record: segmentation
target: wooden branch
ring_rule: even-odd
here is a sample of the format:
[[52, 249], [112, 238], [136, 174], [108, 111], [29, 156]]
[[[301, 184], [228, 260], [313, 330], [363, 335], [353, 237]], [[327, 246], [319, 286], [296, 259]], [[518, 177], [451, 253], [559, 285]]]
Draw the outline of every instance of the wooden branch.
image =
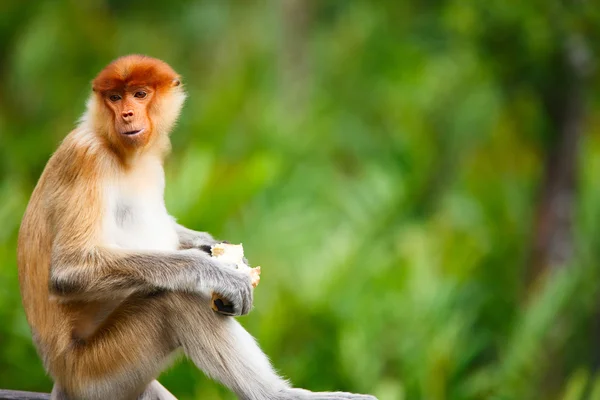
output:
[[20, 391], [4, 390], [0, 390], [0, 400], [50, 400], [50, 395], [45, 393], [40, 393]]

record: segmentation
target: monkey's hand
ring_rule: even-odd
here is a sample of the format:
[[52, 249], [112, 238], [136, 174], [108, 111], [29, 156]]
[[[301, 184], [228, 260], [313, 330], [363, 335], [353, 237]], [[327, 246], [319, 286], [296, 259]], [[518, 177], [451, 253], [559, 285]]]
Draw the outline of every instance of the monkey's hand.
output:
[[249, 313], [252, 307], [253, 301], [253, 288], [250, 270], [238, 270], [233, 266], [218, 262], [218, 264], [223, 264], [215, 275], [208, 283], [208, 289], [212, 292], [211, 305], [214, 311], [218, 312], [225, 315], [236, 316], [244, 315]]
[[175, 228], [179, 239], [179, 249], [199, 249], [210, 254], [210, 247], [215, 244], [220, 242], [212, 237], [209, 233], [196, 231], [187, 228], [179, 224], [175, 224]]
[[210, 247], [220, 242], [212, 237], [210, 234], [203, 232], [195, 232], [194, 230], [194, 235], [191, 235], [182, 241], [181, 236], [180, 237], [180, 243], [183, 243], [184, 247], [195, 248], [201, 250], [210, 254]]

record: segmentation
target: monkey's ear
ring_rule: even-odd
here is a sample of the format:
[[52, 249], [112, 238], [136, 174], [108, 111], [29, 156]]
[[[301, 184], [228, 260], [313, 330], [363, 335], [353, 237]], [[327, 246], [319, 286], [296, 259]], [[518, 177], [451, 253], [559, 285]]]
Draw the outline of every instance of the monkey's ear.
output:
[[179, 79], [174, 79], [172, 82], [172, 86], [175, 87], [179, 86], [181, 83]]

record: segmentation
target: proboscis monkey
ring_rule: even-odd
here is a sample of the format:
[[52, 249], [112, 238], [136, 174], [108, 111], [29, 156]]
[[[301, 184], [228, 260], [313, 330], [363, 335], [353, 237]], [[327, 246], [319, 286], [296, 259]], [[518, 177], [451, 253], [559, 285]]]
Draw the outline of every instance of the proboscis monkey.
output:
[[344, 393], [316, 393], [293, 388], [275, 373], [268, 360], [251, 337], [234, 318], [214, 312], [209, 305], [210, 293], [218, 293], [231, 304], [234, 316], [247, 314], [252, 307], [253, 293], [249, 274], [219, 262], [201, 249], [216, 243], [211, 235], [179, 226], [165, 209], [163, 160], [170, 148], [169, 133], [178, 116], [185, 97], [179, 75], [166, 63], [146, 56], [130, 55], [111, 62], [94, 80], [86, 111], [78, 126], [65, 139], [49, 161], [33, 193], [21, 225], [18, 249], [19, 276], [24, 306], [34, 341], [46, 369], [55, 382], [51, 398], [72, 400], [169, 399], [175, 398], [155, 380], [179, 348], [209, 376], [225, 384], [242, 399], [370, 399], [374, 397]]

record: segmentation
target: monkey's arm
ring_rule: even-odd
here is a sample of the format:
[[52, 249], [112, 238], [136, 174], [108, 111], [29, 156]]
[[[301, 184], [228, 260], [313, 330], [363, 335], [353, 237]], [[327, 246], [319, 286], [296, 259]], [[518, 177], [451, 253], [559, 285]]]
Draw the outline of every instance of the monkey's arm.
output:
[[205, 232], [201, 232], [195, 231], [185, 227], [182, 225], [175, 223], [175, 227], [179, 240], [179, 247], [181, 250], [194, 248], [204, 250], [202, 251], [210, 252], [210, 246], [211, 246], [219, 242], [212, 237], [209, 233]]
[[159, 289], [176, 291], [205, 292], [212, 291], [221, 295], [233, 304], [235, 315], [243, 315], [250, 311], [252, 304], [252, 288], [249, 274], [229, 267], [212, 258], [207, 254], [194, 249], [170, 252], [137, 252], [101, 247], [97, 247], [92, 250], [75, 252], [55, 249], [52, 256], [50, 279], [49, 285], [51, 293], [66, 300], [99, 300], [119, 297], [134, 292], [153, 291]]

